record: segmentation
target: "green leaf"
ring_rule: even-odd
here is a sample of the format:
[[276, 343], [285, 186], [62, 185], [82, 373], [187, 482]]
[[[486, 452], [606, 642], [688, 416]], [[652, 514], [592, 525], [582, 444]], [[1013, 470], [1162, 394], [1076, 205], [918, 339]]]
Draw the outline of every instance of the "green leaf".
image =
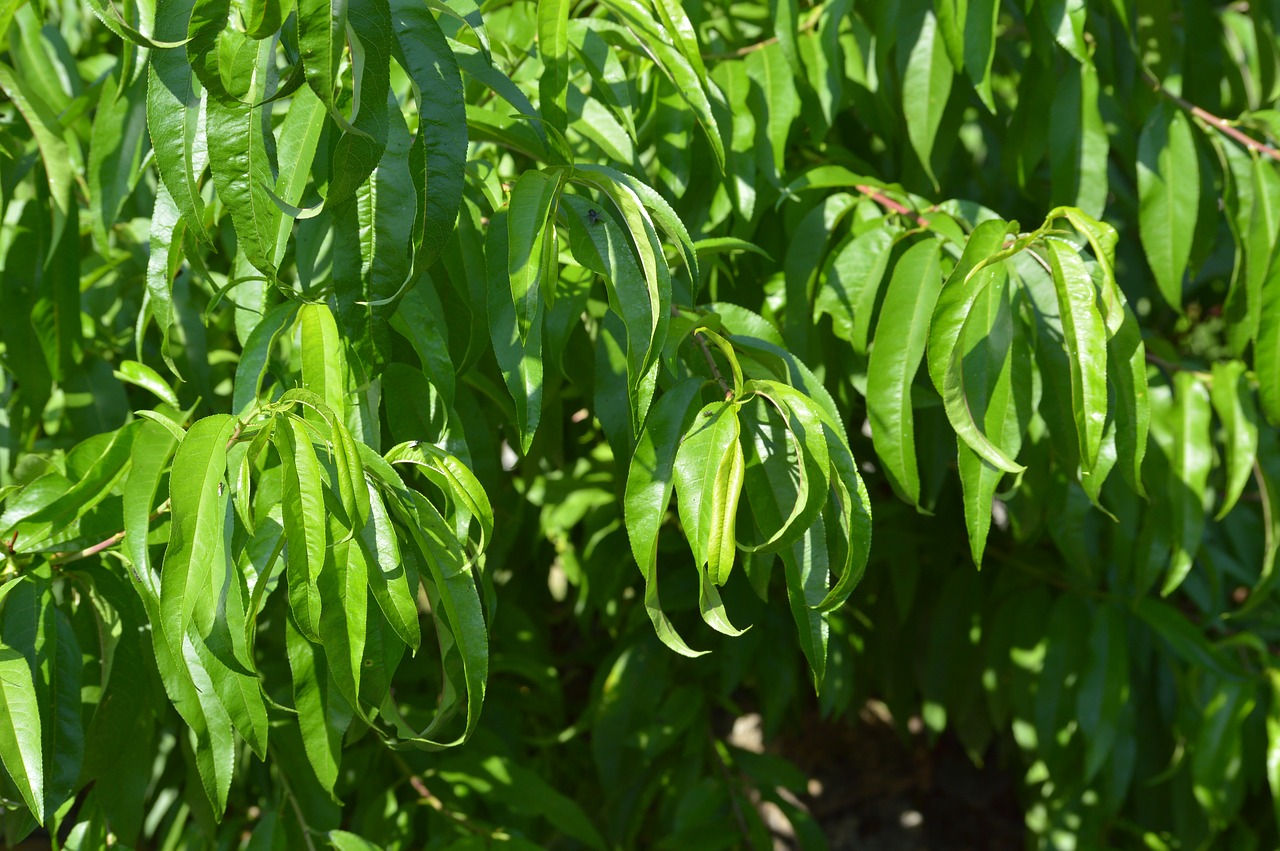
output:
[[1268, 667], [1266, 674], [1270, 689], [1269, 699], [1265, 725], [1267, 739], [1266, 762], [1266, 774], [1271, 793], [1273, 809], [1277, 822], [1280, 822], [1280, 670]]
[[466, 740], [475, 729], [482, 708], [489, 665], [488, 635], [473, 570], [468, 566], [458, 542], [434, 506], [416, 491], [410, 491], [411, 504], [403, 505], [393, 502], [393, 510], [401, 510], [411, 522], [406, 524], [416, 553], [429, 568], [429, 579], [426, 585], [439, 630], [444, 628], [454, 641], [461, 661], [466, 710], [464, 730], [451, 742], [439, 742], [431, 739], [457, 709], [448, 704], [458, 698], [455, 684], [447, 682], [447, 700], [426, 730], [417, 734], [401, 729], [401, 736], [429, 751], [453, 746]]
[[347, 0], [298, 0], [297, 17], [297, 39], [307, 83], [342, 130], [349, 130], [350, 126], [338, 108], [334, 95], [339, 79], [339, 69], [345, 44], [348, 4]]
[[1210, 394], [1212, 406], [1222, 426], [1225, 439], [1226, 486], [1216, 518], [1220, 520], [1228, 514], [1235, 505], [1253, 472], [1258, 450], [1258, 414], [1243, 361], [1217, 361], [1213, 364]]
[[368, 567], [368, 582], [374, 598], [387, 621], [400, 639], [416, 654], [421, 642], [416, 599], [416, 588], [411, 587], [401, 554], [399, 544], [386, 507], [377, 489], [370, 483], [369, 488], [371, 507], [370, 521], [362, 528], [358, 541]]
[[170, 338], [175, 319], [172, 295], [173, 278], [181, 261], [181, 249], [183, 229], [183, 220], [176, 204], [165, 183], [161, 181], [158, 185], [150, 230], [150, 250], [146, 274], [146, 284], [150, 310], [162, 334], [160, 354], [172, 373], [179, 375], [170, 350]]
[[527, 338], [522, 337], [512, 297], [513, 285], [508, 273], [507, 213], [501, 210], [491, 219], [485, 250], [487, 265], [489, 323], [494, 354], [515, 404], [516, 423], [522, 452], [527, 454], [540, 421], [543, 402], [543, 363], [541, 357], [542, 318], [542, 300], [535, 297], [532, 306], [536, 313], [530, 318]]
[[273, 442], [282, 460], [282, 507], [287, 546], [286, 563], [290, 608], [296, 627], [308, 640], [319, 642], [322, 602], [318, 583], [321, 572], [330, 567], [331, 554], [326, 519], [327, 514], [320, 465], [309, 434], [302, 421], [292, 416], [287, 416], [276, 428]]
[[1109, 140], [1099, 107], [1099, 75], [1092, 63], [1084, 63], [1055, 78], [1048, 125], [1052, 203], [1078, 207], [1094, 218], [1100, 217], [1106, 204], [1109, 185], [1107, 170], [1096, 165], [1107, 161]]
[[292, 324], [301, 303], [291, 300], [275, 306], [268, 312], [252, 331], [237, 364], [233, 388], [232, 409], [239, 415], [245, 415], [257, 400], [275, 341], [284, 328]]
[[359, 706], [360, 680], [365, 648], [368, 611], [368, 565], [362, 548], [350, 540], [350, 532], [335, 513], [329, 513], [330, 538], [335, 541], [331, 555], [315, 581], [321, 602], [318, 631], [333, 682], [352, 706]]
[[996, 0], [968, 0], [969, 7], [964, 17], [964, 44], [963, 49], [964, 67], [973, 86], [983, 103], [992, 114], [996, 114], [996, 106], [992, 90], [991, 75], [995, 51], [1000, 5]]
[[347, 34], [354, 63], [359, 65], [359, 74], [353, 71], [352, 116], [350, 126], [339, 120], [344, 131], [332, 149], [330, 164], [330, 181], [326, 204], [336, 207], [348, 201], [365, 182], [381, 160], [388, 141], [389, 120], [388, 97], [390, 89], [390, 52], [395, 41], [388, 0], [348, 0], [346, 20]]
[[411, 237], [412, 222], [405, 212], [415, 204], [410, 171], [410, 137], [392, 97], [386, 147], [376, 169], [348, 201], [334, 209], [334, 279], [338, 316], [356, 354], [375, 371], [391, 358], [390, 320], [405, 289], [413, 284], [411, 262], [404, 249]]
[[381, 847], [355, 834], [341, 830], [331, 830], [325, 836], [336, 851], [379, 851]]
[[170, 481], [170, 511], [173, 518], [161, 574], [160, 610], [167, 642], [172, 647], [181, 648], [188, 629], [193, 626], [201, 637], [211, 634], [217, 606], [216, 595], [228, 556], [224, 535], [225, 510], [230, 494], [223, 493], [228, 443], [238, 427], [237, 421], [227, 415], [215, 415], [199, 420], [190, 427], [174, 458]]
[[627, 339], [627, 384], [632, 434], [638, 434], [652, 399], [656, 366], [664, 344], [670, 311], [663, 308], [671, 301], [671, 282], [654, 234], [643, 221], [635, 223], [642, 228], [639, 234], [632, 233], [633, 239], [643, 241], [646, 251], [639, 255], [655, 265], [652, 282], [637, 264], [627, 239], [609, 217], [592, 221], [593, 206], [584, 199], [567, 196], [562, 201], [570, 217], [570, 245], [576, 259], [588, 268], [604, 276], [607, 283], [610, 307], [623, 320]]
[[1209, 394], [1193, 373], [1179, 371], [1174, 377], [1175, 395], [1171, 426], [1173, 440], [1168, 483], [1169, 519], [1173, 551], [1170, 565], [1161, 593], [1166, 596], [1179, 586], [1190, 571], [1202, 540], [1208, 503], [1206, 490], [1213, 457], [1212, 445], [1210, 441], [1210, 405]]
[[792, 235], [784, 262], [784, 274], [787, 299], [787, 311], [785, 315], [784, 332], [790, 348], [803, 360], [809, 355], [809, 337], [814, 309], [814, 295], [815, 285], [824, 265], [822, 261], [832, 234], [846, 215], [855, 207], [856, 199], [847, 193], [838, 193], [826, 197], [803, 218]]
[[124, 382], [132, 384], [147, 390], [164, 402], [176, 409], [181, 407], [175, 393], [165, 380], [153, 369], [140, 362], [129, 360], [125, 360], [113, 371], [113, 375]]
[[532, 170], [523, 173], [511, 191], [510, 206], [506, 217], [508, 254], [507, 267], [520, 342], [527, 346], [531, 327], [540, 313], [539, 304], [546, 295], [542, 290], [554, 290], [556, 281], [543, 281], [545, 242], [556, 243], [554, 216], [562, 185], [562, 173], [559, 169], [548, 172]]
[[1259, 327], [1254, 346], [1254, 367], [1258, 383], [1260, 404], [1269, 422], [1273, 424], [1280, 423], [1280, 252], [1274, 258], [1262, 288]]
[[1166, 301], [1181, 313], [1183, 281], [1190, 255], [1199, 204], [1200, 186], [1199, 163], [1190, 122], [1182, 111], [1171, 104], [1162, 102], [1152, 112], [1142, 130], [1138, 145], [1137, 182], [1139, 201], [1139, 235], [1157, 284]]
[[1224, 305], [1224, 315], [1228, 322], [1227, 332], [1233, 351], [1239, 357], [1258, 336], [1263, 315], [1264, 293], [1276, 264], [1272, 262], [1274, 235], [1280, 226], [1280, 172], [1267, 158], [1253, 157], [1248, 174], [1238, 176], [1233, 185], [1240, 198], [1239, 229], [1241, 234], [1243, 274], [1236, 273]]
[[89, 192], [94, 213], [92, 220], [96, 239], [105, 246], [108, 240], [108, 231], [115, 223], [125, 202], [135, 187], [142, 173], [140, 167], [147, 137], [146, 120], [145, 79], [140, 76], [132, 83], [113, 77], [103, 86], [91, 132], [88, 168]]
[[885, 295], [867, 368], [867, 404], [874, 446], [895, 491], [904, 500], [918, 506], [920, 498], [920, 480], [916, 457], [911, 387], [924, 352], [930, 322], [942, 284], [939, 241], [929, 239], [917, 243], [905, 252], [896, 265]]
[[696, 409], [692, 406], [704, 382], [695, 378], [687, 378], [662, 394], [650, 411], [629, 466], [624, 499], [625, 524], [633, 555], [645, 580], [645, 607], [659, 637], [667, 646], [684, 656], [696, 657], [707, 651], [693, 651], [680, 636], [661, 607], [657, 577], [659, 533], [674, 489], [674, 467], [681, 436], [692, 426]]
[[210, 167], [219, 198], [230, 214], [235, 228], [239, 249], [254, 266], [270, 279], [276, 276], [275, 249], [281, 212], [269, 193], [275, 182], [274, 144], [269, 145], [263, 116], [255, 106], [265, 95], [270, 65], [274, 60], [274, 46], [271, 40], [255, 41], [241, 38], [229, 74], [238, 83], [222, 97], [210, 96], [208, 100], [208, 144], [219, 154], [210, 158]]
[[680, 442], [674, 461], [673, 476], [680, 517], [688, 538], [701, 579], [704, 618], [710, 626], [727, 635], [740, 633], [726, 619], [715, 588], [726, 579], [733, 562], [737, 502], [741, 491], [743, 470], [743, 455], [738, 441], [740, 430], [736, 403], [718, 402], [703, 407]]
[[[1004, 456], [1016, 455], [1021, 446], [1023, 430], [1030, 416], [1029, 405], [1032, 388], [1030, 347], [1014, 319], [1009, 299], [1006, 274], [1002, 265], [990, 267], [997, 272], [994, 279], [988, 282], [976, 299], [969, 313], [953, 357], [951, 374], [962, 376], [966, 409], [976, 418], [981, 416], [984, 435], [990, 435]], [[991, 520], [994, 494], [1005, 472], [1018, 472], [993, 465], [958, 433], [958, 465], [971, 552], [975, 565], [981, 566]]]
[[906, 123], [908, 139], [930, 181], [937, 187], [938, 181], [933, 169], [932, 156], [935, 141], [950, 93], [955, 71], [948, 57], [944, 39], [938, 31], [938, 20], [931, 8], [923, 8], [911, 19], [912, 32], [902, 34], [899, 50], [905, 58], [901, 60], [902, 80], [902, 108]]
[[[411, 0], [392, 0], [392, 22], [396, 35], [396, 58], [411, 78], [418, 107], [419, 123], [410, 154], [411, 177], [417, 198], [413, 234], [413, 278], [434, 265], [450, 238], [461, 207], [468, 139], [462, 84], [457, 61], [435, 19], [422, 5]], [[481, 26], [477, 31], [483, 46], [486, 42]], [[477, 8], [473, 18], [480, 21]]]
[[147, 539], [156, 495], [162, 476], [178, 444], [178, 440], [163, 426], [154, 422], [144, 422], [138, 428], [138, 435], [134, 441], [129, 474], [125, 484], [123, 497], [124, 549], [126, 557], [132, 566], [135, 578], [152, 603], [158, 603], [161, 589], [157, 577], [151, 569]]
[[552, 125], [564, 133], [567, 127], [566, 97], [569, 80], [568, 45], [568, 25], [571, 3], [567, 0], [538, 0], [537, 11], [538, 52], [543, 65], [543, 72], [539, 79], [539, 103], [542, 111]]
[[324, 649], [310, 642], [299, 629], [293, 618], [289, 616], [284, 623], [288, 661], [292, 676], [294, 701], [306, 756], [322, 789], [333, 797], [341, 759], [342, 738], [353, 717], [352, 709], [337, 689], [332, 685]]
[[[199, 189], [199, 179], [207, 161], [204, 139], [200, 139], [199, 114], [200, 98], [193, 90], [193, 74], [183, 47], [157, 49], [151, 52], [147, 93], [147, 120], [158, 172], [184, 222], [201, 243], [212, 247], [212, 240], [205, 226], [204, 202]], [[155, 36], [171, 43], [185, 40], [194, 0], [165, 0], [156, 5]]]
[[38, 147], [54, 209], [55, 232], [51, 241], [56, 242], [62, 227], [71, 213], [73, 176], [70, 156], [58, 118], [50, 105], [46, 103], [8, 65], [0, 64], [0, 87], [17, 109], [31, 130]]
[[1049, 239], [1045, 244], [1051, 269], [1063, 334], [1063, 344], [1069, 363], [1073, 417], [1075, 421], [1082, 469], [1091, 470], [1096, 465], [1106, 423], [1108, 403], [1106, 348], [1106, 328], [1097, 303], [1097, 290], [1082, 261], [1072, 245]]
[[[928, 346], [928, 370], [935, 387], [942, 395], [947, 416], [958, 437], [987, 464], [999, 470], [1018, 474], [1022, 469], [1003, 447], [1007, 435], [1001, 430], [989, 438], [985, 421], [980, 425], [966, 387], [966, 355], [975, 342], [962, 345], [969, 315], [980, 296], [994, 286], [999, 294], [1003, 292], [1002, 282], [1005, 274], [1002, 264], [987, 264], [1002, 249], [1011, 225], [996, 218], [979, 224], [972, 233], [959, 260], [948, 277], [938, 297], [930, 324]], [[987, 379], [983, 367], [973, 370], [979, 382], [985, 384]], [[974, 388], [985, 395], [987, 387]], [[994, 314], [988, 313], [984, 316], [990, 322]], [[1004, 422], [1003, 412], [996, 422]]]
[[872, 229], [848, 241], [836, 251], [814, 300], [814, 322], [819, 321], [823, 315], [831, 315], [835, 335], [850, 343], [854, 351], [862, 355], [866, 354], [874, 306], [893, 248], [896, 231], [889, 227]]
[[41, 719], [32, 674], [25, 656], [10, 647], [0, 647], [0, 757], [7, 772], [32, 814], [40, 824], [44, 824], [44, 778]]

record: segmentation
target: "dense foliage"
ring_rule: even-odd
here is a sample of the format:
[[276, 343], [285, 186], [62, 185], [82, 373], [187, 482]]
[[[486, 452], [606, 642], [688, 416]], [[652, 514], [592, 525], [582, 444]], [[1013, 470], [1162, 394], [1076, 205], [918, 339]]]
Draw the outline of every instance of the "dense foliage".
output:
[[8, 844], [41, 829], [68, 848], [769, 847], [760, 801], [773, 802], [805, 848], [824, 841], [796, 799], [806, 778], [782, 758], [729, 745], [732, 719], [756, 710], [769, 737], [819, 715], [848, 718], [869, 696], [1017, 774], [1031, 839], [1048, 848], [1275, 848], [1280, 807], [1280, 613], [1274, 590], [1280, 521], [1280, 51], [1280, 5], [1179, 0], [822, 0], [598, 0], [88, 0], [0, 3], [0, 348], [4, 379], [0, 455], [0, 810]]

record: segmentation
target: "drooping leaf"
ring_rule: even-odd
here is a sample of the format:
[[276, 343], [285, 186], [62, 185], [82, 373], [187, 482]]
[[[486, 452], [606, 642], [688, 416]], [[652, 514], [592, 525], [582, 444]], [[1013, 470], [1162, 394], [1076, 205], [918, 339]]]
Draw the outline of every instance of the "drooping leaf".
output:
[[916, 457], [911, 387], [924, 353], [929, 324], [942, 284], [939, 243], [926, 239], [914, 245], [898, 260], [886, 291], [867, 368], [867, 404], [874, 444], [896, 493], [906, 501], [918, 505], [920, 498], [920, 480]]
[[1152, 112], [1143, 128], [1138, 147], [1137, 174], [1139, 201], [1139, 234], [1158, 286], [1166, 301], [1177, 310], [1182, 311], [1183, 279], [1190, 255], [1198, 210], [1200, 188], [1199, 165], [1191, 125], [1184, 113], [1169, 103], [1161, 102]]

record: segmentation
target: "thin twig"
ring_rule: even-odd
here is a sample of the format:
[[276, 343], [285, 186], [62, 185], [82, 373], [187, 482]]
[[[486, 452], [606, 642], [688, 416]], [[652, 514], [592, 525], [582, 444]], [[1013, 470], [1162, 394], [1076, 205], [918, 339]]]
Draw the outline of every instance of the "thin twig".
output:
[[[60, 553], [56, 553], [50, 558], [50, 562], [57, 565], [65, 564], [88, 558], [98, 554], [123, 540], [126, 532], [122, 530], [93, 545], [79, 551]], [[170, 500], [166, 500], [149, 517], [149, 521], [153, 521], [169, 510]]]
[[725, 399], [729, 400], [733, 398], [733, 391], [720, 372], [708, 345], [704, 337], [700, 334], [695, 332], [692, 336], [695, 342], [701, 350], [713, 376], [725, 394]]
[[929, 221], [914, 211], [886, 196], [881, 193], [874, 187], [867, 185], [860, 184], [855, 186], [857, 190], [885, 208], [901, 215], [912, 217], [920, 227], [929, 227]]
[[1158, 92], [1186, 111], [1230, 137], [1248, 149], [1280, 162], [1280, 150], [1254, 139], [1235, 127], [1228, 121], [1211, 113], [1164, 88], [1160, 81], [1148, 70], [1144, 68], [1143, 72], [1149, 84]]
[[[777, 35], [752, 44], [730, 51], [714, 53], [703, 53], [701, 58], [713, 60], [739, 58], [779, 42]], [[797, 34], [805, 32], [816, 26], [821, 17], [822, 6], [813, 11], [809, 18], [797, 26]]]

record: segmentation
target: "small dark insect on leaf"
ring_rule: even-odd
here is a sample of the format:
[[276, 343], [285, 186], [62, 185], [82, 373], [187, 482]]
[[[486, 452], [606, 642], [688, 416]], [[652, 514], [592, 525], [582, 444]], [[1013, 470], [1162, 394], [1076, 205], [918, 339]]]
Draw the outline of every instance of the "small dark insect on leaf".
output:
[[592, 225], [599, 225], [604, 219], [600, 212], [593, 208], [588, 210], [587, 218]]

